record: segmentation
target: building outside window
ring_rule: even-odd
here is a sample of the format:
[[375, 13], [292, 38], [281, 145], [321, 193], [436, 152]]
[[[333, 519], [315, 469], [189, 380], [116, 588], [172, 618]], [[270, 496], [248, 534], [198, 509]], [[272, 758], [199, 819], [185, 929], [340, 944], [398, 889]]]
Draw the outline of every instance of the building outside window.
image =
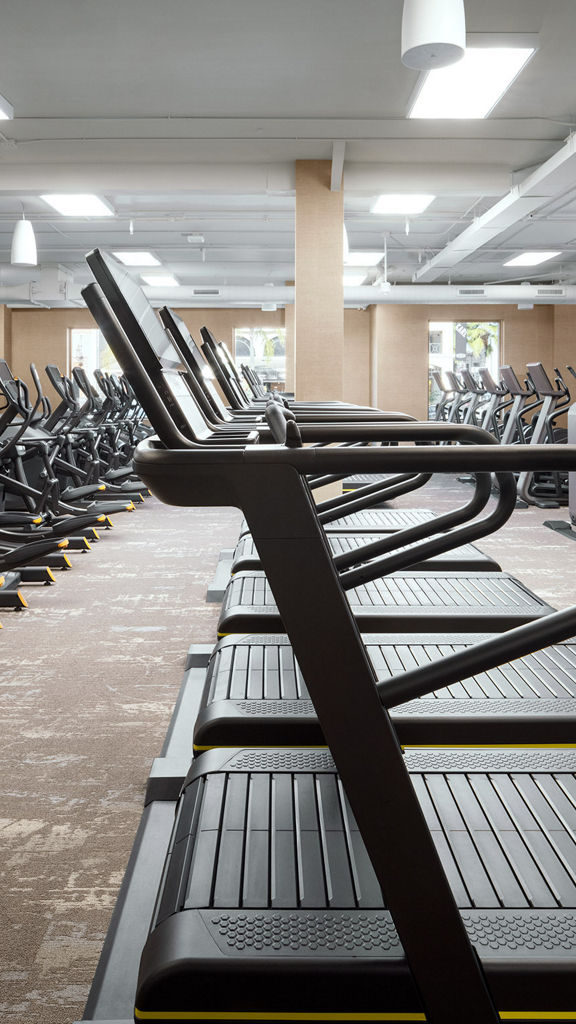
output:
[[122, 371], [105, 339], [98, 329], [79, 329], [71, 328], [68, 333], [68, 366], [67, 371], [69, 375], [75, 366], [83, 367], [90, 379], [94, 384], [94, 369], [109, 373], [121, 375]]
[[500, 330], [501, 326], [499, 322], [484, 322], [450, 321], [450, 322], [429, 322], [429, 417], [433, 418], [436, 405], [440, 398], [440, 392], [431, 376], [433, 371], [452, 371], [457, 374], [465, 367], [476, 377], [479, 367], [486, 367], [494, 379], [498, 381], [500, 358]]
[[284, 388], [286, 377], [286, 332], [284, 327], [251, 327], [235, 329], [235, 359], [238, 364], [245, 364], [257, 373], [264, 383], [280, 389]]

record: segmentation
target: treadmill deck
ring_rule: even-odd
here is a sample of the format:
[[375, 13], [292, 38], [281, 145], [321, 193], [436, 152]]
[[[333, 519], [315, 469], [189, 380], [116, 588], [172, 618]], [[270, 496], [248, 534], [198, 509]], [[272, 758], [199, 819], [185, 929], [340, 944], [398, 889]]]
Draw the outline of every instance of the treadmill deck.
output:
[[[372, 531], [381, 533], [393, 532], [433, 520], [437, 517], [431, 511], [422, 509], [368, 509], [346, 515], [341, 518], [330, 523], [324, 524], [324, 529], [328, 532]], [[245, 519], [241, 523], [240, 537], [249, 532], [249, 527]]]
[[[334, 765], [327, 751], [241, 749], [211, 751], [194, 761], [177, 808], [175, 824], [150, 935], [143, 953], [136, 1003], [136, 1020], [228, 1020], [232, 1017], [276, 1018], [292, 1010], [302, 1022], [321, 1012], [331, 1019], [424, 1020], [417, 995], [407, 971], [402, 950]], [[542, 1018], [568, 1021], [574, 1008], [574, 971], [576, 967], [576, 877], [570, 865], [576, 863], [576, 751], [412, 751], [406, 756], [414, 785], [469, 934], [482, 961], [498, 1009], [517, 1021]]]
[[[576, 642], [554, 645], [399, 706], [390, 712], [400, 742], [406, 745], [533, 744], [552, 743], [576, 746]], [[197, 753], [215, 746], [321, 746], [325, 741], [308, 691], [287, 636], [230, 636], [219, 641], [210, 658], [199, 712], [194, 729], [194, 748]], [[434, 661], [485, 639], [480, 635], [427, 636], [415, 636], [408, 642], [399, 638], [365, 635], [364, 640], [378, 679], [383, 681], [401, 672]]]
[[[361, 632], [463, 631], [502, 631], [534, 620], [552, 611], [551, 607], [531, 592], [519, 581], [504, 573], [465, 573], [401, 572], [361, 585], [347, 592], [347, 597]], [[254, 571], [240, 571], [231, 580], [226, 591], [218, 626], [219, 636], [231, 633], [284, 633], [283, 624], [264, 572]], [[310, 621], [314, 621], [314, 608], [310, 612]]]
[[[490, 557], [471, 544], [466, 544], [426, 560], [420, 561], [412, 566], [413, 570], [430, 570], [440, 572], [453, 570], [468, 571], [500, 571], [500, 566]], [[235, 573], [244, 570], [259, 570], [263, 567], [251, 534], [245, 534], [240, 539], [234, 551], [231, 571]], [[344, 554], [361, 546], [382, 540], [382, 534], [342, 534], [328, 533], [328, 541], [333, 555]], [[394, 553], [405, 551], [415, 545], [405, 545], [395, 549]]]

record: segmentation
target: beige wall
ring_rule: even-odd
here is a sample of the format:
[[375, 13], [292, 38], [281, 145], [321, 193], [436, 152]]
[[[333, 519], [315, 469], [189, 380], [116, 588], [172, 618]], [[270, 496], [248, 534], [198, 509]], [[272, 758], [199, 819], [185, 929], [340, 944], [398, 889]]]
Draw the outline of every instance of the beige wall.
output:
[[[375, 391], [378, 406], [387, 409], [397, 409], [422, 418], [427, 417], [428, 365], [428, 326], [430, 321], [457, 320], [499, 320], [502, 325], [501, 362], [510, 364], [521, 372], [527, 362], [541, 360], [549, 371], [556, 363], [555, 332], [555, 306], [537, 306], [530, 310], [518, 310], [516, 306], [381, 305], [372, 308], [371, 323], [371, 339], [373, 364], [376, 368], [377, 378]], [[561, 318], [564, 338], [568, 333], [565, 320], [576, 326], [576, 308], [572, 307], [559, 307], [566, 311], [566, 318]]]
[[5, 358], [9, 363], [11, 359], [11, 325], [12, 321], [11, 314], [11, 310], [6, 306], [0, 304], [0, 358]]
[[344, 314], [343, 389], [343, 401], [367, 406], [370, 402], [370, 314], [369, 310], [345, 309]]
[[55, 394], [48, 382], [44, 370], [47, 364], [54, 363], [65, 373], [67, 368], [67, 338], [69, 328], [90, 328], [94, 326], [94, 322], [88, 309], [31, 309], [16, 309], [12, 311], [12, 336], [11, 369], [15, 376], [21, 377], [31, 386], [29, 366], [32, 361], [40, 373], [42, 384], [50, 400], [54, 402]]
[[[11, 310], [12, 340], [12, 350], [9, 359], [13, 373], [30, 383], [29, 366], [32, 361], [41, 372], [41, 378], [47, 394], [53, 401], [54, 393], [43, 372], [45, 366], [49, 363], [57, 364], [64, 373], [67, 369], [67, 340], [69, 328], [94, 328], [94, 322], [88, 309], [73, 309], [43, 310]], [[284, 325], [284, 310], [265, 314], [260, 309], [182, 309], [177, 311], [186, 322], [195, 340], [201, 342], [200, 327], [207, 324], [219, 340], [223, 340], [233, 347], [234, 327]], [[0, 314], [0, 345], [2, 341], [2, 318]]]
[[[370, 358], [378, 361], [375, 388], [379, 405], [425, 416], [427, 407], [428, 324], [432, 320], [455, 319], [498, 319], [503, 325], [503, 346], [502, 359], [521, 371], [528, 361], [541, 359], [547, 369], [576, 362], [576, 306], [538, 306], [531, 310], [520, 311], [514, 306], [403, 306], [383, 305], [364, 310], [345, 310], [345, 342], [343, 360], [345, 400], [364, 404], [370, 402]], [[0, 348], [16, 375], [29, 380], [29, 364], [33, 361], [41, 370], [49, 361], [66, 368], [67, 329], [94, 326], [90, 314], [86, 309], [33, 310], [0, 308]], [[235, 327], [284, 325], [285, 310], [265, 314], [259, 309], [180, 309], [180, 314], [198, 341], [200, 325], [208, 324], [218, 338], [232, 344]]]
[[[563, 369], [567, 364], [576, 367], [576, 310], [575, 306], [553, 306], [554, 318], [554, 363], [563, 373]], [[576, 387], [571, 390], [576, 396]], [[567, 379], [574, 381], [568, 373]]]

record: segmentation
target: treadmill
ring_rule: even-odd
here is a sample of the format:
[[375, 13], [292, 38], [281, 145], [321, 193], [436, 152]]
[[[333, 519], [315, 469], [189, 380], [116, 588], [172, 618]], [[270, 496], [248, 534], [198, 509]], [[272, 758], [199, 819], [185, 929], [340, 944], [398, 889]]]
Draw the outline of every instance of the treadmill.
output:
[[[451, 572], [447, 578], [437, 571], [397, 573], [415, 562], [417, 548], [374, 560], [357, 568], [349, 568], [346, 555], [339, 556], [342, 567], [344, 588], [351, 591], [350, 602], [362, 632], [411, 632], [415, 626], [425, 632], [449, 629], [456, 632], [504, 630], [548, 614], [552, 608], [511, 576], [500, 573]], [[139, 328], [138, 359], [147, 361], [146, 371], [156, 377], [147, 383], [165, 402], [174, 426], [182, 430], [184, 404], [178, 389], [183, 387], [180, 377], [169, 367], [170, 343], [137, 285], [110, 259], [94, 252], [89, 257], [92, 268], [106, 285], [108, 294], [114, 297], [114, 311], [128, 323]], [[275, 604], [270, 586], [263, 572], [249, 570], [236, 573], [227, 588], [219, 623], [219, 634], [254, 632], [284, 633], [285, 628]], [[451, 536], [438, 538], [421, 545], [426, 557], [444, 552], [457, 545], [460, 538], [467, 541], [493, 529], [512, 512], [516, 491], [510, 478], [501, 481], [499, 501], [505, 515], [475, 527], [458, 527]], [[458, 425], [409, 423], [384, 425], [381, 429], [386, 437], [419, 440], [448, 436], [466, 440], [488, 437], [476, 428]], [[162, 364], [146, 339], [141, 326], [149, 323], [147, 333], [159, 332], [168, 359]], [[130, 368], [127, 375], [137, 393], [142, 383]], [[364, 449], [357, 455], [369, 460], [379, 449]], [[484, 477], [486, 501], [490, 490], [490, 479], [487, 473]], [[90, 308], [94, 310], [89, 289], [84, 295]], [[360, 560], [359, 549], [352, 553], [352, 562]], [[314, 609], [314, 618], [323, 616], [323, 608]], [[288, 422], [293, 434], [300, 429], [294, 422]], [[145, 392], [137, 396], [146, 407]], [[106, 323], [99, 324], [106, 337]], [[318, 449], [307, 449], [311, 456]], [[380, 549], [385, 540], [375, 545]]]
[[[375, 685], [375, 674], [334, 571], [304, 476], [313, 469], [328, 471], [345, 455], [358, 470], [360, 453], [248, 448], [243, 451], [201, 449], [181, 436], [151, 390], [147, 412], [165, 440], [145, 442], [135, 457], [140, 474], [158, 497], [171, 502], [210, 505], [237, 503], [245, 510], [267, 572], [274, 584], [298, 662], [307, 681], [330, 751], [248, 748], [209, 751], [193, 763], [178, 807], [138, 979], [134, 1019], [162, 1021], [296, 1020], [429, 1021], [435, 1024], [492, 1024], [501, 1018], [520, 1022], [573, 1019], [575, 902], [573, 821], [576, 762], [573, 751], [401, 751]], [[486, 469], [575, 463], [575, 449], [522, 452], [482, 448], [416, 450], [441, 470]], [[144, 826], [124, 893], [139, 879], [144, 897], [149, 846], [164, 840]], [[303, 612], [299, 583], [305, 574], [310, 600], [329, 602], [331, 614], [318, 635]], [[385, 452], [385, 458], [397, 464], [407, 453]], [[385, 469], [383, 454], [377, 453], [374, 469]], [[350, 701], [350, 678], [355, 680], [354, 701]]]
[[[207, 418], [215, 423], [241, 424], [251, 417], [258, 419], [267, 403], [274, 399], [273, 393], [268, 393], [262, 397], [255, 411], [250, 406], [240, 409], [226, 407], [220, 398], [207, 373], [211, 368], [202, 356], [183, 319], [167, 307], [162, 307], [159, 311], [160, 320], [182, 358], [183, 364], [196, 381], [205, 401], [199, 399], [206, 410]], [[372, 407], [360, 407], [337, 402], [323, 404], [294, 402], [284, 405], [277, 392], [276, 397], [282, 406], [290, 409], [299, 423], [338, 423], [404, 421], [414, 419], [406, 413], [379, 410]], [[224, 349], [229, 359], [220, 363], [228, 368], [229, 379], [233, 378], [237, 389], [243, 387], [236, 368], [232, 369], [228, 352]], [[212, 345], [217, 352], [221, 352], [207, 328], [202, 328], [203, 333], [212, 339]]]
[[[182, 367], [182, 355], [162, 328], [145, 295], [123, 267], [107, 254], [96, 249], [88, 254], [87, 260], [116, 319], [135, 347], [139, 360], [157, 388], [176, 425], [185, 435], [202, 444], [240, 444], [257, 441], [256, 433], [242, 433], [235, 437], [214, 435], [202, 414], [188, 381], [179, 372]], [[331, 532], [393, 532], [406, 526], [435, 520], [433, 514], [423, 509], [375, 509], [363, 506], [414, 489], [428, 478], [423, 475], [407, 474], [398, 487], [374, 485], [363, 489], [355, 495], [331, 499], [321, 505], [322, 520]], [[402, 440], [404, 423], [395, 424], [386, 422], [382, 424], [305, 424], [298, 428], [304, 440], [332, 442], [351, 438], [364, 442], [380, 437], [394, 444], [397, 436]], [[462, 433], [454, 434], [455, 439], [467, 439], [466, 428], [460, 428]], [[407, 427], [414, 422], [411, 417], [405, 417]], [[428, 439], [430, 434], [423, 433], [423, 439]], [[142, 386], [132, 380], [132, 386]], [[334, 479], [332, 474], [325, 482]]]
[[[572, 635], [576, 621], [550, 616], [490, 642], [489, 661], [480, 662], [482, 635], [462, 635], [448, 625], [449, 634], [413, 636], [414, 616], [409, 622], [411, 635], [365, 636], [368, 655], [383, 680], [421, 664], [425, 670], [424, 693], [393, 712], [395, 725], [403, 743], [487, 744], [496, 741], [570, 743], [573, 737], [574, 713], [573, 649], [558, 646], [542, 655], [533, 652]], [[212, 656], [203, 695], [193, 695], [189, 727], [191, 752], [193, 716], [197, 715], [194, 742], [197, 753], [218, 745], [231, 746], [241, 729], [248, 743], [320, 745], [325, 741], [295, 656], [285, 636], [251, 635], [221, 639]], [[135, 379], [141, 375], [140, 387], [146, 395], [146, 377], [125, 334], [113, 322], [105, 300], [95, 285], [85, 290], [85, 298], [126, 373]], [[421, 459], [421, 450], [374, 450], [324, 451], [321, 458], [336, 462], [394, 459]], [[147, 399], [149, 415], [156, 429], [179, 434], [159, 401], [157, 391], [151, 387]], [[315, 450], [299, 450], [302, 457], [314, 464]], [[449, 671], [457, 673], [449, 690]], [[431, 700], [425, 696], [431, 688], [435, 692]], [[514, 489], [505, 500], [514, 502]], [[489, 488], [491, 475], [485, 474]], [[500, 499], [507, 495], [503, 486]], [[514, 657], [515, 665], [505, 664]]]
[[[315, 515], [305, 476], [312, 466], [330, 468], [344, 453], [285, 449], [199, 450], [166, 433], [164, 443], [151, 439], [139, 447], [135, 465], [148, 486], [162, 501], [211, 506], [238, 501], [248, 519], [330, 750], [245, 747], [209, 750], [193, 762], [180, 799], [138, 979], [135, 1020], [297, 1020], [428, 1021], [434, 1024], [492, 1024], [501, 1019], [520, 1022], [573, 1020], [576, 918], [576, 753], [572, 750], [412, 750], [403, 755]], [[576, 463], [575, 449], [533, 449], [530, 464], [523, 451], [479, 448], [418, 450], [419, 459], [458, 471]], [[301, 597], [301, 579], [306, 578], [308, 604], [323, 603], [331, 612], [317, 624], [306, 613]], [[395, 690], [398, 701], [413, 696], [410, 682], [400, 679]], [[351, 469], [359, 467], [358, 453], [345, 453]], [[384, 454], [394, 464], [406, 459], [392, 451]], [[384, 467], [384, 455], [374, 459], [375, 470]]]
[[[201, 413], [179, 372], [181, 354], [175, 350], [141, 291], [125, 271], [106, 255], [95, 251], [88, 256], [91, 267], [105, 288], [105, 294], [119, 321], [129, 331], [141, 359], [172, 413], [180, 429], [189, 431], [200, 443], [217, 444], [229, 442], [214, 437], [208, 432], [201, 418]], [[424, 558], [424, 571], [441, 572], [462, 567], [465, 572], [499, 569], [494, 562], [468, 545], [465, 549], [445, 553], [428, 567]], [[389, 424], [379, 427], [381, 435], [389, 438], [430, 436], [430, 430], [438, 429], [433, 425], [425, 425], [425, 434], [421, 435], [418, 425], [408, 424]], [[358, 541], [350, 536], [350, 530], [358, 521], [356, 514], [337, 519], [334, 528], [347, 529], [347, 535], [336, 543], [336, 547], [350, 547], [365, 542], [364, 538]], [[388, 524], [391, 515], [385, 511], [365, 509], [361, 511], [360, 529], [370, 524], [372, 530], [378, 529], [377, 522]], [[351, 506], [333, 498], [321, 512], [323, 518], [328, 520], [340, 517], [343, 509]], [[389, 485], [385, 492], [388, 496], [416, 485], [418, 478], [406, 475], [396, 491]], [[234, 625], [230, 630], [225, 624], [220, 632], [241, 631], [250, 627]], [[285, 431], [288, 424], [278, 409], [273, 409], [277, 420], [279, 416]], [[410, 515], [412, 519], [426, 521], [429, 517], [415, 512]], [[382, 629], [381, 623], [366, 626], [372, 631]], [[242, 544], [245, 549], [250, 546], [250, 538], [243, 537]], [[518, 598], [514, 595], [505, 595], [513, 604]], [[464, 438], [473, 436], [464, 431], [457, 435]], [[301, 431], [295, 423], [290, 423], [294, 430]], [[234, 443], [242, 443], [242, 438], [234, 438]], [[277, 632], [282, 630], [281, 624], [275, 627]], [[509, 621], [516, 625], [518, 617]], [[346, 560], [346, 554], [342, 552], [341, 559]], [[246, 580], [257, 579], [252, 574]], [[467, 589], [470, 584], [466, 581], [463, 586]], [[408, 519], [410, 509], [403, 516]], [[423, 595], [421, 599], [431, 604]], [[477, 628], [469, 625], [462, 628]], [[478, 628], [492, 628], [482, 625]]]
[[[499, 502], [497, 510], [479, 523], [468, 527], [459, 525], [468, 516], [465, 510], [460, 518], [453, 512], [436, 520], [433, 532], [438, 532], [446, 522], [452, 533], [430, 540], [421, 540], [428, 528], [422, 524], [400, 534], [409, 544], [399, 551], [397, 541], [383, 538], [361, 546], [356, 543], [347, 551], [336, 555], [334, 562], [361, 632], [412, 632], [416, 624], [423, 632], [451, 630], [457, 632], [507, 630], [547, 614], [553, 609], [517, 580], [501, 572], [446, 571], [446, 563], [435, 569], [431, 556], [446, 554], [462, 540], [475, 539], [502, 525], [513, 511], [516, 495], [514, 481], [500, 473]], [[284, 633], [285, 629], [275, 603], [273, 592], [262, 570], [242, 569], [234, 574], [226, 590], [218, 626], [219, 637], [234, 633]], [[437, 439], [450, 430], [466, 429], [471, 439], [476, 429], [427, 424], [424, 429]], [[490, 477], [486, 475], [476, 480], [477, 510], [483, 507], [482, 486], [487, 500], [490, 489]], [[404, 425], [390, 429], [402, 430], [405, 440], [423, 437], [421, 425]], [[312, 620], [322, 619], [325, 609], [313, 606], [310, 613]], [[427, 567], [416, 572], [413, 567], [419, 552]], [[292, 423], [292, 446], [296, 444], [297, 425]], [[370, 459], [372, 452], [367, 450], [362, 457]], [[480, 440], [487, 435], [478, 430]]]

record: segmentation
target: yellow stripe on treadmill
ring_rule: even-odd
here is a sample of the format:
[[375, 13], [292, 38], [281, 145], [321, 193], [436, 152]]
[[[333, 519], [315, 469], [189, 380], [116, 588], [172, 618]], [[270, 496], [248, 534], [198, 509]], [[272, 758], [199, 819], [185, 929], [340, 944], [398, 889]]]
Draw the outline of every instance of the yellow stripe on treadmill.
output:
[[206, 751], [328, 751], [327, 746], [304, 746], [300, 743], [296, 746], [271, 746], [270, 742], [264, 745], [256, 743], [252, 743], [248, 746], [240, 746], [236, 743], [229, 744], [225, 746], [220, 743], [210, 746], [199, 746], [198, 743], [193, 743], [193, 750], [202, 755]]
[[[141, 1011], [135, 1008], [134, 1015], [137, 1020], [148, 1021], [160, 1020], [165, 1021], [199, 1020], [218, 1021], [324, 1021], [345, 1022], [349, 1021], [398, 1022], [426, 1022], [426, 1016], [422, 1013], [313, 1013], [246, 1011], [164, 1011]], [[503, 1011], [499, 1013], [501, 1021], [550, 1021], [563, 1022], [576, 1021], [576, 1011]]]
[[410, 745], [406, 744], [401, 747], [402, 750], [435, 749], [445, 750], [456, 749], [561, 749], [576, 749], [576, 744], [572, 743], [554, 743], [540, 744], [530, 743], [512, 744], [508, 743], [490, 744], [455, 744], [448, 743], [435, 745], [417, 744]]
[[502, 1011], [499, 1015], [502, 1021], [556, 1021], [561, 1022], [576, 1021], [576, 1011], [566, 1011], [562, 1012], [552, 1011]]
[[[516, 749], [520, 750], [525, 749], [576, 749], [576, 744], [507, 744], [503, 743], [496, 745], [476, 745], [470, 744], [462, 745], [446, 744], [441, 746], [425, 747], [420, 744], [412, 746], [407, 744], [401, 747], [402, 751], [417, 751], [421, 749], [438, 749], [447, 751], [454, 750], [479, 749], [493, 749], [497, 750]], [[276, 749], [287, 750], [294, 749], [294, 744], [274, 744], [258, 745], [250, 744], [247, 749]], [[193, 745], [195, 750], [203, 751], [211, 749], [236, 749], [238, 744], [234, 744], [229, 747], [221, 744], [206, 746]], [[328, 750], [327, 744], [307, 745], [298, 744], [296, 749], [315, 749]]]
[[203, 1020], [226, 1021], [266, 1021], [270, 1020], [285, 1021], [333, 1021], [337, 1022], [358, 1021], [391, 1022], [425, 1022], [427, 1017], [422, 1013], [314, 1013], [247, 1011], [190, 1011], [184, 1012], [168, 1011], [163, 1013], [156, 1011], [140, 1011], [136, 1008], [134, 1012], [136, 1020]]

